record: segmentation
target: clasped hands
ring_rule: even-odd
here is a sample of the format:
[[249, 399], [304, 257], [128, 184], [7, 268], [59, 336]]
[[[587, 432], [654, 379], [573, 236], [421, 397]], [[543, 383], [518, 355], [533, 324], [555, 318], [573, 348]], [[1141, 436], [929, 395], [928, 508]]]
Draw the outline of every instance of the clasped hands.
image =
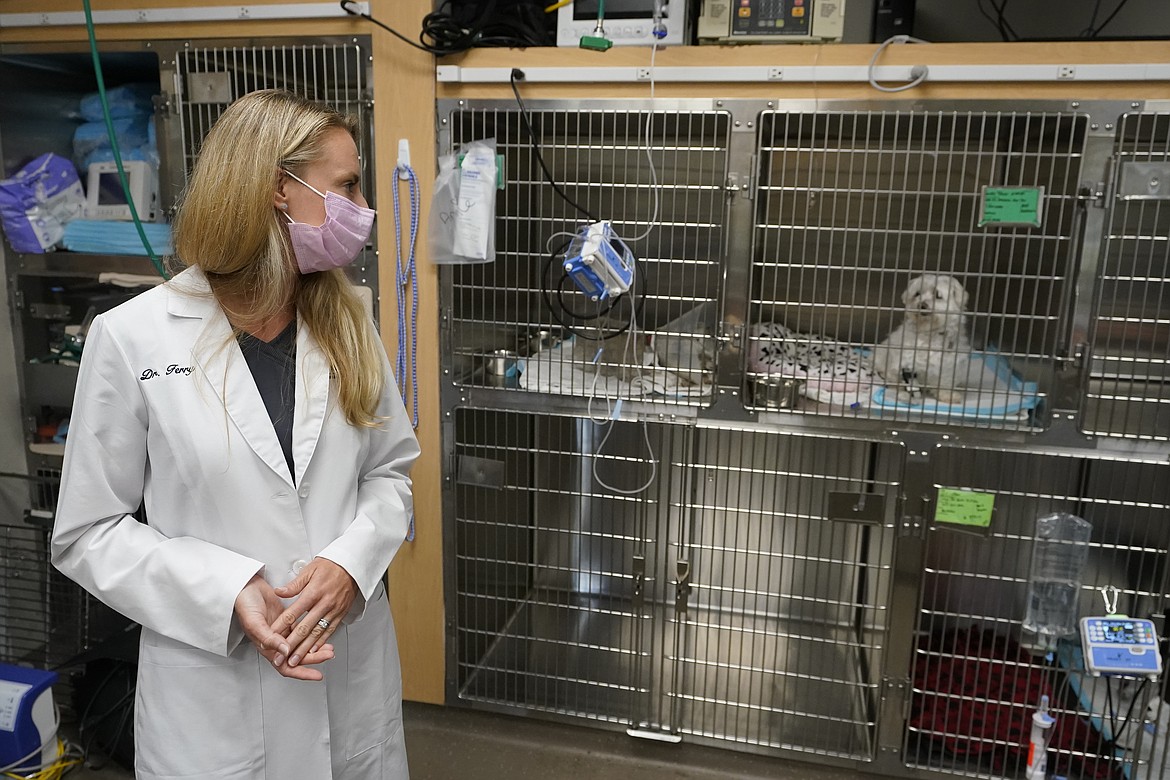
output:
[[[334, 658], [334, 647], [327, 642], [348, 612], [358, 593], [356, 583], [343, 567], [325, 558], [315, 558], [285, 586], [272, 588], [260, 574], [256, 574], [244, 587], [236, 598], [234, 611], [248, 639], [282, 676], [314, 682], [323, 679], [321, 671], [310, 667]], [[289, 607], [285, 608], [281, 599], [296, 599]]]

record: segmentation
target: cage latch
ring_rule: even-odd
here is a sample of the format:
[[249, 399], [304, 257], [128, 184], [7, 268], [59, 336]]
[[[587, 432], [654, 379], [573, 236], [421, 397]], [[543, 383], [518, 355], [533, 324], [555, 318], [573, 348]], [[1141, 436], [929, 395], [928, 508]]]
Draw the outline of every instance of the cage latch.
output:
[[690, 568], [689, 561], [679, 559], [676, 563], [676, 599], [675, 608], [676, 614], [685, 614], [687, 611], [689, 596], [691, 591], [690, 576]]
[[634, 591], [633, 594], [633, 605], [635, 609], [639, 609], [643, 606], [644, 595], [645, 573], [645, 557], [642, 555], [634, 555], [632, 559], [632, 570]]
[[730, 346], [741, 347], [744, 333], [744, 327], [742, 323], [725, 322], [718, 323], [718, 328], [717, 341], [721, 350]]
[[735, 172], [729, 172], [725, 188], [729, 198], [738, 195], [751, 201], [753, 192], [752, 191], [750, 174]]

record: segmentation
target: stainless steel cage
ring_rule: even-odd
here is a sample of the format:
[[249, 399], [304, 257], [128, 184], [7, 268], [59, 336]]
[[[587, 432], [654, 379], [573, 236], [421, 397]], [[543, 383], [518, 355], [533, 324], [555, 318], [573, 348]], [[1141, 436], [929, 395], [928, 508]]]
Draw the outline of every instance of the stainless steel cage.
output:
[[[453, 376], [460, 385], [492, 386], [581, 397], [629, 398], [688, 405], [709, 405], [712, 401], [717, 310], [725, 232], [725, 198], [730, 120], [726, 112], [630, 106], [623, 110], [538, 107], [524, 115], [514, 106], [456, 107], [442, 119], [450, 128], [441, 153], [453, 153], [472, 140], [493, 138], [503, 161], [503, 180], [497, 201], [495, 261], [454, 267], [448, 275]], [[607, 219], [636, 255], [636, 270], [628, 293], [595, 302], [571, 284], [561, 262], [571, 238], [585, 225]], [[492, 357], [512, 361], [517, 371], [492, 371]], [[581, 207], [577, 212], [555, 193], [557, 188]], [[556, 184], [548, 183], [542, 165]]]
[[465, 701], [624, 723], [640, 731], [862, 758], [873, 756], [901, 459], [897, 445], [634, 422], [599, 425], [583, 418], [465, 409], [457, 412], [454, 579], [456, 614], [454, 696]]
[[1120, 590], [1117, 612], [1153, 620], [1164, 636], [1169, 600], [1166, 563], [1170, 554], [1170, 530], [1163, 521], [1170, 501], [1170, 474], [1165, 463], [1004, 451], [944, 447], [935, 473], [938, 488], [984, 491], [996, 497], [991, 525], [979, 533], [947, 523], [932, 522], [928, 536], [913, 674], [914, 691], [907, 733], [907, 764], [973, 776], [1012, 776], [1026, 756], [1028, 722], [1042, 695], [1049, 695], [1059, 725], [1050, 752], [1049, 769], [1056, 774], [1080, 777], [1160, 777], [1166, 734], [1161, 684], [1091, 677], [1084, 671], [1078, 637], [1063, 638], [1055, 647], [1020, 628], [1027, 606], [1028, 571], [1036, 518], [1054, 512], [1072, 513], [1092, 523], [1092, 536], [1076, 609], [1080, 616], [1108, 614], [1100, 588], [1112, 586]]
[[[795, 395], [784, 399], [792, 411], [827, 415], [858, 414], [1027, 429], [1042, 424], [1036, 415], [1046, 399], [1075, 260], [1076, 236], [1082, 222], [1078, 188], [1088, 120], [1085, 116], [1017, 110], [767, 112], [760, 117], [760, 148], [746, 377], [753, 407], [773, 407], [772, 388], [778, 383], [798, 386]], [[1044, 215], [1034, 227], [984, 222], [987, 188], [1029, 188], [1041, 191]], [[888, 371], [879, 360], [882, 341], [900, 326], [913, 329]], [[911, 299], [916, 279], [928, 279], [930, 322], [921, 325], [919, 298]], [[974, 347], [980, 364], [999, 379], [961, 376]], [[955, 299], [939, 279], [957, 279], [966, 293]], [[921, 372], [926, 364], [936, 365], [934, 378], [903, 378], [905, 371]], [[922, 384], [922, 397], [914, 398], [905, 388]], [[946, 399], [955, 388], [963, 390], [959, 399]], [[826, 354], [836, 354], [836, 365], [826, 365]]]
[[[368, 38], [357, 38], [339, 42], [274, 41], [271, 45], [257, 45], [255, 41], [241, 42], [237, 45], [182, 46], [169, 53], [173, 80], [173, 98], [170, 117], [177, 121], [178, 129], [163, 141], [173, 160], [172, 174], [181, 185], [198, 156], [202, 141], [223, 110], [237, 97], [261, 89], [283, 89], [310, 100], [329, 105], [341, 113], [355, 117], [358, 123], [358, 151], [363, 165], [361, 189], [374, 209], [376, 172], [373, 163], [372, 89]], [[378, 315], [377, 298], [378, 274], [376, 225], [366, 248], [346, 271], [352, 281], [372, 291], [374, 317]], [[163, 202], [170, 207], [176, 192]]]
[[1089, 344], [1090, 366], [1084, 392], [1083, 431], [1104, 436], [1163, 441], [1170, 439], [1166, 366], [1170, 356], [1166, 293], [1170, 251], [1170, 114], [1132, 114], [1125, 116], [1118, 126], [1109, 191], [1110, 216], [1104, 241], [1094, 320]]
[[[666, 107], [716, 130], [691, 146], [667, 132], [650, 136], [649, 160], [670, 153], [673, 171], [701, 172], [702, 185], [652, 235], [673, 248], [704, 240], [702, 260], [664, 286], [647, 273], [646, 297], [711, 304], [709, 325], [668, 329], [713, 349], [701, 365], [711, 392], [689, 397], [597, 391], [587, 353], [558, 352], [580, 375], [554, 391], [522, 381], [527, 361], [564, 336], [538, 281], [549, 237], [578, 223], [539, 172], [518, 109], [489, 100], [440, 103], [441, 153], [483, 134], [500, 137], [509, 181], [501, 195], [496, 261], [444, 270], [445, 428], [451, 487], [444, 493], [451, 619], [449, 701], [626, 727], [634, 735], [695, 741], [768, 754], [815, 755], [818, 761], [903, 776], [1018, 777], [1039, 692], [1048, 692], [1063, 729], [1048, 757], [1067, 777], [1160, 778], [1170, 730], [1163, 680], [1126, 685], [1085, 679], [1065, 643], [1052, 650], [1021, 631], [1036, 517], [1058, 510], [1080, 515], [1094, 527], [1078, 612], [1103, 611], [1096, 588], [1116, 585], [1127, 609], [1166, 630], [1168, 533], [1160, 526], [1167, 505], [1162, 324], [1170, 318], [1161, 295], [1166, 228], [1160, 181], [1167, 154], [1165, 113], [1140, 103], [973, 102], [930, 104], [726, 100], [651, 102], [532, 102], [541, 149], [572, 196], [637, 223], [654, 205], [637, 152], [622, 175], [598, 163], [618, 153], [601, 128], [638, 128]], [[962, 342], [899, 341], [911, 375], [882, 376], [877, 357], [922, 304], [906, 291], [923, 275], [942, 299], [949, 276], [961, 285], [940, 320], [960, 314]], [[953, 367], [978, 354], [993, 371], [992, 385], [962, 388], [974, 412], [941, 398], [943, 384], [912, 375], [922, 354]], [[986, 494], [988, 526], [955, 527], [939, 509], [944, 494]], [[511, 356], [517, 375], [486, 367], [498, 349]], [[599, 359], [630, 369], [638, 362], [610, 352]], [[1004, 200], [1019, 197], [1027, 204], [1003, 218]], [[598, 194], [622, 181], [625, 201]], [[646, 337], [644, 365], [657, 361]], [[647, 318], [645, 335], [664, 324]]]

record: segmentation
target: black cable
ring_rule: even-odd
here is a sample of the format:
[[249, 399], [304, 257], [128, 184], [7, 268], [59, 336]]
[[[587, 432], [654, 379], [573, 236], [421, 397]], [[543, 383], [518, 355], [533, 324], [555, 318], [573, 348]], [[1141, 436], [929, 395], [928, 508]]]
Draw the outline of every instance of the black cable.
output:
[[[1000, 0], [997, 10], [997, 18], [1001, 33], [1005, 41], [1014, 41], [1019, 40], [1019, 36], [1011, 25], [1006, 16], [1006, 8], [1009, 0]], [[989, 0], [994, 8], [995, 4], [994, 0]]]
[[988, 0], [988, 3], [996, 13], [994, 16], [984, 8], [984, 0], [976, 0], [977, 7], [979, 11], [999, 32], [1002, 38], [1006, 42], [1011, 42], [1005, 29], [1002, 11], [1000, 7], [995, 4], [994, 0]]
[[[457, 14], [453, 0], [444, 0], [437, 9], [424, 17], [421, 41], [439, 54], [456, 53], [474, 47], [508, 47], [519, 48], [549, 46], [556, 44], [547, 27], [546, 16], [536, 0], [503, 0], [504, 5], [498, 9], [496, 0], [491, 1], [472, 17]], [[464, 5], [474, 10], [477, 4], [468, 2]]]
[[[1131, 700], [1125, 716], [1119, 729], [1113, 721], [1113, 713], [1110, 714], [1112, 732], [1112, 742], [1116, 746], [1122, 735], [1122, 734], [1129, 725], [1133, 715], [1134, 707], [1141, 698], [1147, 685], [1149, 682], [1149, 678], [1145, 678], [1138, 687]], [[1106, 678], [1107, 686], [1107, 702], [1111, 701], [1110, 685], [1108, 685], [1109, 678]], [[1106, 705], [1111, 709], [1111, 704]]]
[[547, 180], [557, 194], [567, 203], [588, 219], [592, 223], [599, 221], [593, 214], [573, 200], [567, 195], [556, 181], [540, 153], [539, 142], [530, 122], [529, 113], [518, 90], [517, 81], [524, 78], [523, 71], [517, 68], [512, 68], [510, 75], [510, 84], [520, 111], [522, 121], [530, 140], [530, 148]]
[[1020, 38], [1006, 18], [1006, 7], [1008, 0], [1003, 0], [997, 5], [995, 0], [986, 0], [995, 12], [994, 16], [985, 9], [983, 4], [984, 0], [976, 0], [978, 10], [986, 19], [996, 27], [1005, 42], [1011, 42]]
[[1081, 33], [1082, 37], [1093, 37], [1097, 19], [1100, 11], [1102, 0], [1095, 0], [1094, 6], [1091, 15], [1089, 22], [1085, 29]]
[[1093, 31], [1091, 37], [1098, 37], [1103, 29], [1108, 25], [1127, 4], [1130, 0], [1121, 0], [1115, 8], [1113, 12]]
[[438, 50], [421, 43], [416, 43], [397, 31], [369, 15], [360, 11], [349, 7], [354, 3], [354, 0], [340, 0], [340, 7], [348, 14], [363, 18], [388, 32], [407, 44], [415, 48], [435, 55], [447, 53], [446, 51]]
[[[591, 341], [605, 341], [616, 337], [626, 332], [641, 316], [645, 303], [645, 293], [632, 295], [633, 317], [625, 319], [622, 328], [606, 335], [594, 336], [582, 332], [561, 317], [553, 303], [550, 274], [552, 264], [562, 256], [565, 249], [571, 244], [571, 240], [563, 243], [547, 257], [541, 276], [541, 292], [548, 310], [556, 322], [567, 331], [583, 339]], [[594, 314], [582, 315], [574, 311], [564, 301], [564, 281], [570, 277], [566, 272], [559, 278], [556, 289], [557, 302], [565, 313], [569, 314], [571, 318], [585, 322], [589, 322], [601, 318], [613, 310], [621, 300], [627, 297], [624, 293], [610, 298], [607, 306]], [[635, 273], [641, 274], [644, 287], [646, 280], [640, 264], [635, 264]]]

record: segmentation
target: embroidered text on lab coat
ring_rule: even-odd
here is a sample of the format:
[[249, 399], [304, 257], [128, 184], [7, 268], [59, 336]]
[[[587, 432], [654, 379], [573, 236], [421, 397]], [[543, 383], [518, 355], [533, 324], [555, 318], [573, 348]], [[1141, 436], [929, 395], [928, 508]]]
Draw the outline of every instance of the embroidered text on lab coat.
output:
[[139, 378], [141, 382], [148, 380], [164, 375], [168, 376], [179, 375], [190, 375], [193, 370], [193, 366], [180, 366], [176, 364], [169, 364], [165, 370], [165, 374], [162, 374], [157, 370], [150, 368], [143, 370]]

